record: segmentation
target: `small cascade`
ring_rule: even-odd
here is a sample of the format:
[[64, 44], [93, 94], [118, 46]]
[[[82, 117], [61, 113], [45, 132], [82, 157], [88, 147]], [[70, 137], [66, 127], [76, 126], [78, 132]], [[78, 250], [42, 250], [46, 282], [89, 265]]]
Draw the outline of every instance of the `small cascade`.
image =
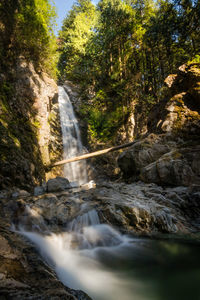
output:
[[[114, 256], [115, 261], [114, 264], [119, 261], [124, 259], [124, 249], [131, 247], [130, 240], [128, 237], [122, 235], [109, 225], [104, 224], [100, 224], [97, 212], [94, 209], [74, 219], [69, 225], [68, 232], [64, 232], [59, 234], [50, 234], [43, 236], [34, 232], [21, 231], [21, 233], [35, 244], [36, 244], [41, 254], [47, 262], [53, 267], [59, 278], [65, 286], [75, 289], [81, 289], [89, 294], [95, 300], [132, 300], [132, 282], [124, 275], [122, 278], [113, 272], [102, 262], [108, 260], [111, 264]], [[88, 224], [88, 227], [82, 224]], [[126, 252], [126, 257], [129, 255]]]
[[80, 215], [71, 221], [68, 225], [68, 229], [70, 232], [73, 231], [77, 232], [81, 231], [84, 227], [88, 227], [88, 226], [100, 224], [100, 221], [97, 213], [95, 209], [93, 209], [89, 211], [81, 215]]
[[[124, 247], [129, 248], [133, 240], [122, 234], [107, 224], [101, 224], [98, 213], [90, 203], [81, 203], [79, 207], [79, 215], [69, 222], [67, 226], [66, 231], [58, 234], [44, 232], [45, 236], [40, 232], [30, 232], [30, 225], [26, 229], [27, 219], [24, 225], [19, 228], [21, 233], [35, 244], [46, 261], [49, 264], [54, 268], [60, 280], [67, 286], [74, 289], [81, 289], [87, 292], [95, 300], [118, 300], [122, 299], [126, 300], [130, 300], [131, 286], [128, 282], [127, 278], [123, 280], [107, 268], [101, 260], [107, 259], [111, 262], [112, 255], [118, 260], [123, 259]], [[35, 211], [31, 212], [30, 217], [35, 216]], [[125, 296], [124, 283], [127, 289]], [[32, 224], [34, 222], [27, 222]]]
[[[32, 232], [23, 232], [24, 237], [25, 236], [38, 246], [42, 255], [45, 259], [55, 270], [59, 278], [63, 283], [65, 285], [71, 288], [85, 291], [90, 296], [95, 300], [132, 300], [132, 284], [126, 276], [122, 278], [112, 272], [101, 263], [101, 256], [103, 255], [106, 259], [110, 260], [113, 254], [117, 255], [117, 260], [123, 257], [121, 243], [116, 247], [103, 246], [99, 241], [104, 237], [102, 236], [98, 238], [98, 233], [101, 227], [102, 226], [107, 226], [104, 230], [110, 232], [110, 238], [112, 238], [112, 230], [110, 231], [111, 227], [107, 225], [95, 225], [97, 226], [96, 231], [94, 226], [88, 228], [93, 228], [94, 232], [88, 234], [87, 230], [78, 236], [78, 234], [75, 236], [71, 233], [51, 234], [44, 237]], [[76, 236], [81, 244], [77, 246]], [[114, 232], [117, 236], [120, 233]]]
[[[21, 228], [19, 223], [18, 228], [22, 234], [34, 243], [47, 263], [54, 269], [59, 279], [69, 288], [85, 291], [93, 300], [159, 300], [161, 295], [166, 295], [165, 300], [178, 299], [198, 299], [195, 297], [183, 297], [183, 265], [186, 264], [184, 276], [191, 280], [191, 272], [187, 273], [193, 264], [194, 267], [192, 275], [196, 281], [195, 287], [199, 288], [199, 272], [196, 267], [199, 256], [199, 247], [194, 252], [190, 252], [190, 248], [176, 242], [171, 242], [164, 240], [152, 240], [130, 237], [120, 233], [116, 229], [109, 225], [100, 223], [98, 213], [92, 204], [88, 202], [79, 204], [79, 215], [69, 222], [65, 231], [58, 233], [51, 233], [42, 226], [35, 228], [34, 224], [43, 225], [44, 221], [36, 211], [28, 208], [27, 212], [24, 216], [24, 223], [21, 217], [19, 221], [23, 223]], [[177, 289], [177, 285], [181, 297], [176, 297]], [[164, 287], [164, 294], [161, 292], [160, 287]], [[194, 259], [191, 260], [191, 253], [194, 253]], [[30, 231], [32, 224], [32, 229], [38, 232]], [[192, 288], [188, 290], [190, 295]], [[171, 294], [167, 295], [170, 289]], [[194, 292], [195, 295], [200, 290]], [[186, 263], [185, 258], [188, 258]]]
[[[77, 156], [83, 154], [84, 150], [81, 140], [80, 133], [77, 120], [74, 113], [73, 107], [71, 103], [68, 95], [63, 87], [59, 86], [58, 88], [59, 94], [58, 100], [59, 104], [60, 117], [62, 133], [63, 145], [63, 159], [65, 159]], [[87, 170], [86, 161], [82, 160], [77, 162], [69, 163], [64, 165], [64, 175], [68, 180], [72, 182], [76, 181], [80, 184], [85, 184], [87, 181]]]

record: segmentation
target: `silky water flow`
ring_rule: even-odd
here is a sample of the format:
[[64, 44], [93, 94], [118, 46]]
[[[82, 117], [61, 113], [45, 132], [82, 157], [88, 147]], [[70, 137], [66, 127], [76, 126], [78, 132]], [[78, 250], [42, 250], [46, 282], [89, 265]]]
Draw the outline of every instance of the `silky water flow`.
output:
[[171, 240], [155, 240], [142, 238], [132, 237], [122, 234], [109, 225], [100, 223], [98, 212], [87, 203], [80, 203], [79, 215], [69, 222], [64, 232], [58, 233], [40, 234], [33, 232], [28, 232], [24, 229], [20, 232], [35, 244], [46, 262], [54, 269], [59, 279], [68, 287], [86, 292], [93, 300], [186, 300], [190, 299], [199, 300], [200, 290], [199, 286], [200, 270], [199, 256], [200, 246], [193, 244]]
[[[123, 263], [125, 254], [125, 262], [131, 251], [134, 240], [120, 233], [110, 226], [105, 224], [101, 224], [96, 209], [89, 209], [89, 205], [85, 204], [80, 204], [80, 215], [69, 222], [65, 232], [58, 234], [51, 233], [45, 236], [34, 232], [28, 232], [23, 229], [22, 234], [36, 244], [41, 254], [44, 258], [55, 270], [60, 280], [67, 286], [71, 288], [85, 291], [93, 300], [117, 300], [144, 299], [142, 298], [136, 298], [137, 289], [140, 287], [140, 283], [136, 281], [134, 283], [129, 279], [125, 273], [121, 272], [115, 264], [120, 262]], [[135, 296], [132, 299], [133, 287]], [[87, 205], [89, 210], [85, 212]]]
[[[68, 222], [67, 226], [63, 232], [59, 233], [45, 233], [41, 231], [40, 234], [28, 231], [24, 228], [19, 232], [34, 243], [47, 263], [53, 268], [64, 285], [73, 289], [83, 290], [94, 300], [183, 300], [193, 299], [197, 300], [196, 296], [199, 290], [200, 267], [198, 258], [200, 247], [178, 243], [173, 241], [143, 239], [128, 236], [119, 232], [111, 226], [106, 224], [101, 224], [98, 213], [90, 203], [90, 201], [77, 201], [79, 214]], [[75, 117], [71, 103], [68, 96], [63, 87], [59, 87], [59, 101], [64, 150], [64, 158], [75, 156], [83, 152], [77, 121]], [[74, 163], [66, 165], [65, 170], [65, 176], [71, 181], [79, 181], [79, 183], [87, 182], [86, 165], [83, 160], [81, 163]], [[44, 219], [40, 221], [44, 224]]]
[[[61, 86], [58, 87], [59, 95], [58, 99], [59, 105], [60, 119], [62, 132], [63, 148], [63, 159], [75, 157], [84, 153], [84, 148], [82, 144], [78, 123], [77, 119], [76, 119], [72, 104], [68, 95], [64, 88]], [[70, 163], [64, 165], [64, 175], [68, 180], [72, 182], [77, 181], [80, 185], [87, 183], [87, 171], [86, 160], [79, 161]]]

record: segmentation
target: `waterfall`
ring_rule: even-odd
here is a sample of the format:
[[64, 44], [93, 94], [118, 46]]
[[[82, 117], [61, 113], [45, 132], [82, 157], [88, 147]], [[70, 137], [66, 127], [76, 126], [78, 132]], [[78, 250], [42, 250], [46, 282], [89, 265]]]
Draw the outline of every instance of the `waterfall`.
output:
[[[164, 299], [168, 300], [175, 299], [197, 299], [197, 297], [183, 297], [183, 266], [185, 262], [185, 258], [184, 253], [188, 253], [188, 266], [184, 275], [190, 270], [192, 255], [188, 252], [188, 248], [181, 246], [176, 243], [172, 244], [163, 240], [152, 241], [122, 234], [110, 225], [101, 223], [103, 214], [97, 214], [101, 207], [101, 202], [98, 207], [94, 200], [90, 202], [85, 195], [76, 201], [76, 208], [69, 219], [67, 224], [60, 233], [50, 233], [48, 226], [40, 214], [40, 210], [35, 211], [34, 209], [27, 207], [26, 212], [20, 219], [21, 224], [18, 224], [18, 229], [12, 228], [15, 230], [19, 229], [22, 234], [34, 243], [39, 250], [44, 259], [55, 271], [59, 279], [68, 287], [74, 289], [81, 289], [95, 300], [155, 300]], [[72, 157], [82, 153], [83, 149], [81, 142], [77, 121], [74, 115], [72, 105], [68, 96], [63, 87], [59, 87], [59, 103], [64, 149], [64, 158]], [[86, 171], [86, 163], [82, 162], [67, 164], [65, 167], [65, 176], [71, 181], [78, 181], [83, 184], [87, 180]], [[192, 276], [198, 279], [196, 286], [199, 288], [199, 271], [195, 268]], [[174, 279], [179, 287], [181, 297], [176, 297], [176, 284], [174, 284]], [[113, 205], [119, 214], [121, 209], [117, 209], [118, 200]], [[198, 260], [194, 255], [193, 265], [196, 267]], [[175, 267], [180, 265], [180, 267], [172, 278]], [[181, 259], [177, 265], [177, 260], [179, 256], [179, 250]], [[166, 290], [162, 295], [162, 289], [166, 286]], [[194, 289], [193, 287], [189, 289], [189, 295]], [[171, 295], [167, 296], [169, 291], [172, 291]], [[110, 213], [108, 209], [105, 213]], [[117, 219], [112, 222], [117, 222]]]
[[[76, 119], [72, 105], [68, 95], [63, 87], [59, 85], [58, 89], [59, 93], [58, 101], [59, 103], [60, 119], [62, 132], [63, 146], [63, 159], [65, 159], [77, 156], [83, 154], [84, 149], [81, 140], [79, 128], [77, 119]], [[72, 182], [76, 181], [80, 184], [83, 184], [87, 182], [87, 171], [86, 160], [79, 161], [70, 163], [64, 165], [64, 175], [68, 180]]]

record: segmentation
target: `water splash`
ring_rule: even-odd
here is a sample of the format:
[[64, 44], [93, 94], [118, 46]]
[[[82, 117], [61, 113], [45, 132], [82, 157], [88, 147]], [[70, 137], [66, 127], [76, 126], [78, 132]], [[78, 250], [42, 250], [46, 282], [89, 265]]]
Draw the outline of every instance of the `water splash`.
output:
[[[61, 281], [67, 286], [74, 289], [81, 289], [87, 293], [95, 300], [119, 300], [142, 299], [137, 297], [136, 290], [140, 287], [140, 283], [136, 281], [134, 283], [125, 276], [122, 278], [104, 266], [101, 262], [101, 256], [110, 258], [114, 254], [118, 261], [124, 254], [124, 247], [129, 247], [129, 242], [127, 238], [108, 225], [102, 224], [98, 224], [82, 228], [82, 232], [75, 232], [75, 231], [58, 234], [53, 234], [45, 236], [30, 232], [23, 232], [24, 237], [25, 236], [38, 246], [42, 255], [48, 263], [52, 265]], [[134, 299], [132, 294], [134, 286]]]
[[[74, 113], [73, 107], [71, 103], [68, 95], [63, 87], [59, 86], [58, 88], [59, 94], [58, 100], [59, 104], [60, 117], [62, 133], [63, 145], [63, 152], [64, 150], [63, 158], [65, 159], [77, 156], [83, 154], [84, 150], [81, 140], [80, 133], [77, 120]], [[87, 182], [88, 178], [87, 177], [87, 168], [86, 163], [83, 159], [83, 161], [79, 161], [67, 164], [64, 165], [64, 175], [68, 180], [73, 182], [77, 181], [79, 184], [83, 184]]]

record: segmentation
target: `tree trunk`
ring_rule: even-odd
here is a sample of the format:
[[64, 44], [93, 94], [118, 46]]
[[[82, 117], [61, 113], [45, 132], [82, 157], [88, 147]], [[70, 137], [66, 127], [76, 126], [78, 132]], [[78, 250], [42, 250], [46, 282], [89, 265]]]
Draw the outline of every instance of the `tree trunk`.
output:
[[103, 150], [101, 150], [94, 152], [75, 157], [60, 161], [48, 167], [50, 167], [51, 168], [62, 165], [68, 163], [77, 161], [90, 158], [101, 155], [111, 152], [119, 150], [124, 148], [129, 147], [136, 143], [138, 141], [134, 141], [129, 143], [117, 146], [108, 148]]

